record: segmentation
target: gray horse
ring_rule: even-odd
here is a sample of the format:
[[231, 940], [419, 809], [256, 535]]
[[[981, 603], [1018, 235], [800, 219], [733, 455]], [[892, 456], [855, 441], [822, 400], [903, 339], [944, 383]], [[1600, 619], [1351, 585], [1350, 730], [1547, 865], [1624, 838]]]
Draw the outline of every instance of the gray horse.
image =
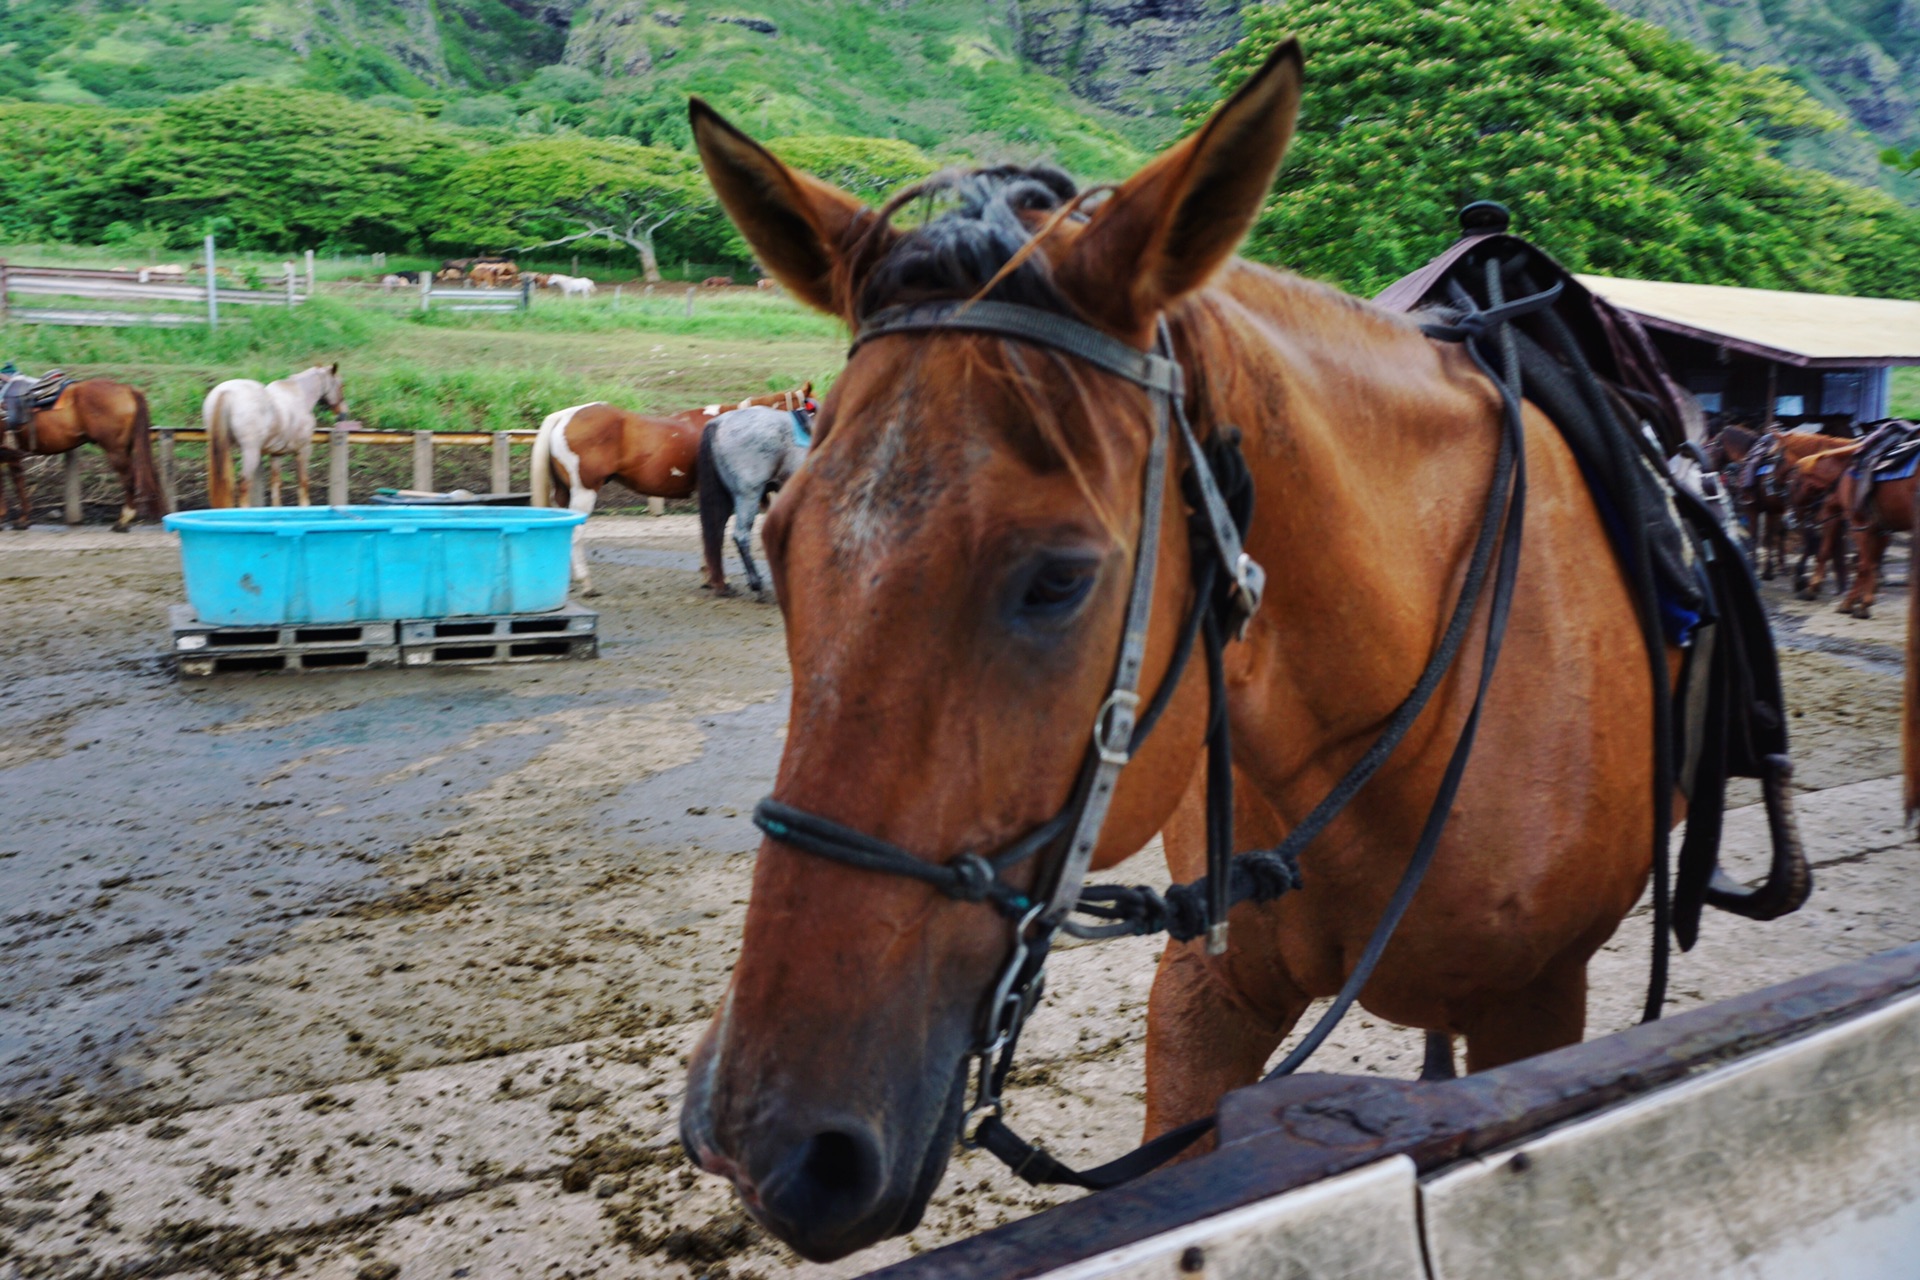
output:
[[720, 596], [732, 593], [725, 579], [722, 557], [722, 539], [729, 515], [733, 520], [733, 533], [751, 590], [761, 595], [765, 588], [749, 549], [752, 527], [764, 496], [791, 476], [804, 461], [811, 440], [807, 413], [752, 406], [717, 415], [703, 430], [699, 452], [698, 498], [708, 587]]

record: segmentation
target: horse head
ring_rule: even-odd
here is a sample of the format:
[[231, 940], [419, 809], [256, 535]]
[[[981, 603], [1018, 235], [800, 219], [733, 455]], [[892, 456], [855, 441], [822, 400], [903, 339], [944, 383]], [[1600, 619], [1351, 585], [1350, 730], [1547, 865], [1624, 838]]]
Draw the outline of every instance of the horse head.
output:
[[[1141, 531], [1145, 465], [1156, 411], [1147, 391], [1067, 354], [985, 333], [885, 334], [859, 345], [820, 409], [810, 462], [787, 485], [767, 520], [766, 538], [794, 671], [789, 733], [774, 788], [777, 799], [939, 863], [1008, 848], [1062, 812], [1076, 790], [1091, 731], [1112, 681]], [[1015, 947], [1008, 919], [984, 904], [942, 897], [922, 882], [823, 860], [771, 835], [760, 845], [738, 965], [691, 1063], [681, 1138], [700, 1166], [731, 1179], [751, 1215], [809, 1259], [834, 1258], [914, 1227], [939, 1181], [966, 1114], [965, 1085], [996, 979]], [[915, 302], [988, 298], [1077, 317], [1142, 351], [1171, 310], [1180, 346], [1207, 342], [1211, 318], [1181, 308], [1227, 260], [1259, 212], [1291, 135], [1299, 98], [1300, 53], [1290, 41], [1197, 131], [1093, 206], [1058, 169], [1004, 166], [928, 180], [873, 211], [846, 193], [790, 169], [696, 98], [690, 115], [706, 175], [760, 261], [793, 296], [858, 328], [877, 311]], [[1203, 675], [1190, 667], [1115, 790], [1094, 862], [1106, 866], [1142, 846], [1165, 823], [1193, 774], [1207, 718]], [[1190, 590], [1186, 523], [1164, 519], [1141, 690], [1151, 694], [1168, 672]], [[1023, 894], [1045, 886], [1065, 853], [1058, 840], [1005, 876]], [[907, 231], [891, 225], [893, 211], [920, 197], [947, 201], [949, 210]]]
[[339, 419], [347, 416], [342, 380], [340, 376], [338, 362], [326, 366], [314, 366], [313, 372], [319, 375], [319, 390], [314, 402], [326, 404]]

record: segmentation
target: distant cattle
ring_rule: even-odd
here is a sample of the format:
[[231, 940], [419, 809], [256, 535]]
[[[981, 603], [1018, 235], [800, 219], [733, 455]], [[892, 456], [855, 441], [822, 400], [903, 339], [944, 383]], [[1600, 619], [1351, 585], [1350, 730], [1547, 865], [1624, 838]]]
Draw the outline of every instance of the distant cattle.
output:
[[780, 287], [777, 281], [770, 277], [760, 278], [756, 283], [756, 289], [763, 291], [777, 291]]
[[138, 270], [138, 279], [141, 284], [156, 281], [164, 282], [184, 279], [188, 271], [184, 266], [173, 264], [144, 266]]
[[731, 277], [715, 276], [704, 279], [701, 283], [702, 288], [714, 288], [731, 287], [734, 283]]

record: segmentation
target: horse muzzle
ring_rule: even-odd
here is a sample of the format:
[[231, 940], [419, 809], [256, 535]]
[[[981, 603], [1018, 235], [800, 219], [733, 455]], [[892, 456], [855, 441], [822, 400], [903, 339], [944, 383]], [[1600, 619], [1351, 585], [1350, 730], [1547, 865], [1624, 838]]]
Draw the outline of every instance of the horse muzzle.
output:
[[[723, 1101], [735, 1092], [723, 1082], [722, 1058], [710, 1038], [694, 1051], [680, 1123], [680, 1140], [693, 1162], [705, 1171], [729, 1179], [750, 1217], [801, 1255], [816, 1262], [831, 1261], [916, 1227], [944, 1171], [964, 1110], [964, 1089], [958, 1086], [931, 1100], [933, 1114], [916, 1116], [911, 1102], [884, 1124], [839, 1105], [749, 1088], [752, 1096], [734, 1105]], [[899, 1150], [889, 1150], [891, 1134], [910, 1135]], [[954, 1081], [964, 1087], [963, 1072]]]

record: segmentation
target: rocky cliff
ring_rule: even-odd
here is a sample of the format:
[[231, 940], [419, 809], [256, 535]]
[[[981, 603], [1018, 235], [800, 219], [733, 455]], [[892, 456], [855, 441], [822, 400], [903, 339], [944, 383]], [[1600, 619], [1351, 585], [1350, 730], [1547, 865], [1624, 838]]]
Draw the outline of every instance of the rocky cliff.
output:
[[1911, 144], [1920, 140], [1920, 120], [1916, 120], [1916, 102], [1920, 100], [1920, 0], [1607, 0], [1615, 9], [1654, 23], [1686, 39], [1747, 66], [1781, 66], [1814, 95], [1853, 118], [1883, 142]]
[[1065, 80], [1079, 96], [1130, 116], [1173, 114], [1189, 97], [1209, 87], [1208, 63], [1238, 38], [1243, 0], [1009, 0], [1008, 8], [1020, 54], [1033, 65]]

